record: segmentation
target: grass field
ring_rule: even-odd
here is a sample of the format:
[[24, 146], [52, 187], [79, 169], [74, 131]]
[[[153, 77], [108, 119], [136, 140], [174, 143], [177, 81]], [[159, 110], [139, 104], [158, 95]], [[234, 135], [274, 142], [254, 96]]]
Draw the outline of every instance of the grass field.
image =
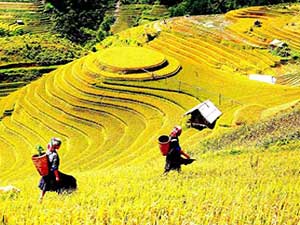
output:
[[[242, 8], [224, 15], [179, 17], [155, 22], [127, 30], [105, 40], [98, 45], [98, 51], [59, 67], [0, 100], [0, 186], [11, 184], [21, 189], [20, 193], [0, 193], [0, 221], [4, 224], [187, 224], [290, 224], [300, 224], [299, 187], [300, 110], [299, 105], [300, 88], [291, 82], [271, 84], [250, 80], [248, 74], [268, 74], [278, 78], [287, 77], [299, 68], [299, 59], [293, 56], [298, 52], [297, 29], [286, 29], [286, 23], [295, 22], [299, 14], [299, 4], [282, 6]], [[39, 191], [37, 185], [40, 178], [31, 161], [37, 143], [45, 146], [52, 136], [59, 137], [64, 141], [59, 152], [61, 159], [60, 171], [76, 176], [79, 190], [69, 195], [58, 195], [54, 193], [47, 193], [42, 204], [38, 203]], [[163, 176], [164, 158], [159, 151], [157, 140], [160, 135], [169, 133], [175, 124], [183, 125], [183, 132], [180, 138], [182, 148], [197, 160], [193, 164], [183, 167], [181, 173], [173, 172]], [[206, 99], [210, 99], [222, 112], [222, 116], [218, 119], [214, 129], [198, 130], [186, 127], [184, 113]], [[291, 57], [283, 57], [269, 50], [269, 41], [278, 37], [289, 45]], [[126, 71], [120, 74], [119, 51], [127, 51], [133, 47], [142, 49], [135, 55], [133, 51], [126, 60], [122, 60], [121, 68]], [[140, 58], [143, 63], [133, 61], [134, 72], [128, 73], [125, 61]], [[142, 60], [145, 48], [159, 58]], [[119, 69], [106, 71], [101, 62], [111, 66], [117, 65]], [[262, 27], [252, 27], [256, 20], [262, 20]], [[110, 55], [103, 62], [99, 57]], [[161, 63], [165, 58], [168, 63]], [[150, 72], [142, 69], [151, 68]], [[151, 34], [152, 40], [146, 38]], [[244, 32], [252, 28], [252, 32]]]

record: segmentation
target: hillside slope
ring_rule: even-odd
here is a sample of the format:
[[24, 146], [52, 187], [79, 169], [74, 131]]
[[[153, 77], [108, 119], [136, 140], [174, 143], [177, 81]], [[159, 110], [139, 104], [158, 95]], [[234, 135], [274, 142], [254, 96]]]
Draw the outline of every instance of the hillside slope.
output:
[[[294, 224], [299, 220], [299, 210], [296, 199], [299, 194], [298, 170], [299, 159], [293, 155], [294, 147], [285, 151], [261, 153], [254, 147], [243, 146], [244, 152], [231, 151], [202, 153], [199, 143], [207, 138], [216, 137], [217, 141], [226, 133], [236, 130], [240, 125], [259, 124], [260, 119], [272, 117], [284, 109], [297, 106], [300, 94], [300, 88], [292, 85], [271, 84], [249, 80], [248, 74], [266, 74], [279, 77], [299, 65], [296, 57], [284, 57], [274, 54], [268, 49], [269, 41], [278, 38], [286, 42], [294, 55], [299, 51], [297, 25], [291, 31], [287, 25], [299, 16], [299, 5], [278, 8], [256, 7], [232, 11], [225, 15], [184, 17], [170, 19], [127, 30], [103, 42], [98, 51], [61, 67], [0, 100], [0, 165], [2, 169], [0, 179], [3, 184], [13, 183], [25, 190], [19, 197], [15, 196], [4, 198], [2, 220], [9, 224], [22, 223], [52, 224], [58, 220], [60, 224], [92, 223], [97, 224], [213, 224], [268, 224], [272, 222]], [[50, 194], [45, 207], [32, 203], [32, 184], [39, 178], [30, 160], [37, 144], [45, 146], [52, 136], [62, 137], [63, 145], [60, 151], [62, 171], [74, 174], [78, 179], [80, 190], [70, 197], [64, 196], [59, 198]], [[173, 175], [161, 179], [164, 158], [160, 156], [156, 139], [162, 134], [168, 134], [175, 124], [183, 124], [182, 145], [198, 162], [184, 169], [183, 175]], [[186, 128], [183, 113], [206, 99], [212, 100], [223, 113], [213, 130], [205, 129], [201, 131]], [[256, 20], [262, 21], [262, 27], [252, 27]], [[14, 209], [10, 205], [22, 213], [14, 218]], [[53, 219], [53, 213], [59, 216]], [[295, 133], [299, 130], [296, 124]], [[252, 28], [252, 32], [244, 32]], [[109, 45], [114, 47], [105, 49]], [[296, 137], [293, 141], [299, 142]]]
[[[67, 157], [69, 162], [68, 169], [75, 169], [71, 162], [77, 163], [78, 158], [83, 162], [81, 170], [87, 170], [96, 164], [100, 168], [115, 165], [111, 162], [120, 161], [130, 163], [132, 159], [157, 156], [151, 153], [157, 148], [156, 140], [159, 135], [168, 132], [176, 123], [181, 123], [183, 113], [200, 102], [209, 98], [220, 108], [224, 115], [219, 119], [220, 124], [231, 126], [235, 116], [234, 111], [247, 106], [246, 115], [252, 117], [251, 107], [257, 105], [269, 108], [299, 99], [300, 88], [278, 85], [273, 85], [248, 80], [246, 73], [268, 72], [276, 77], [278, 68], [273, 66], [279, 59], [262, 47], [268, 43], [262, 43], [258, 46], [256, 37], [249, 36], [247, 41], [239, 36], [246, 35], [230, 28], [234, 24], [231, 19], [208, 17], [190, 17], [170, 19], [167, 24], [156, 22], [153, 26], [159, 26], [161, 31], [158, 37], [143, 46], [155, 50], [153, 55], [160, 54], [167, 58], [167, 64], [160, 65], [161, 56], [157, 58], [158, 62], [144, 61], [145, 66], [153, 67], [152, 72], [141, 71], [126, 75], [109, 69], [101, 57], [106, 57], [104, 50], [75, 61], [56, 70], [2, 100], [0, 106], [1, 124], [1, 146], [9, 153], [2, 156], [2, 162], [13, 160], [15, 166], [3, 165], [6, 172], [1, 174], [1, 178], [12, 179], [25, 172], [33, 173], [29, 158], [36, 144], [45, 145], [51, 136], [61, 136], [65, 144], [65, 150], [62, 156], [63, 160]], [[243, 10], [243, 16], [247, 18], [247, 13], [264, 11], [265, 15], [271, 14], [280, 20], [282, 16], [292, 19], [290, 14], [284, 14], [274, 10], [259, 7]], [[183, 140], [191, 136], [195, 142], [202, 133], [189, 128], [183, 136]], [[112, 50], [111, 65], [114, 66], [114, 57], [121, 54]], [[212, 21], [215, 25], [211, 28], [207, 28], [203, 25]], [[142, 69], [142, 65], [136, 61], [132, 65]], [[235, 19], [234, 12], [225, 16]], [[224, 128], [217, 126], [216, 131], [223, 132]], [[178, 62], [182, 69], [177, 71]], [[156, 80], [160, 76], [167, 79]], [[297, 46], [290, 46], [297, 51]], [[21, 156], [21, 161], [14, 161]], [[266, 32], [263, 26], [260, 31]], [[125, 64], [132, 61], [128, 58]], [[285, 35], [283, 28], [281, 36]], [[95, 157], [101, 153], [101, 158]], [[271, 27], [266, 24], [267, 30]]]

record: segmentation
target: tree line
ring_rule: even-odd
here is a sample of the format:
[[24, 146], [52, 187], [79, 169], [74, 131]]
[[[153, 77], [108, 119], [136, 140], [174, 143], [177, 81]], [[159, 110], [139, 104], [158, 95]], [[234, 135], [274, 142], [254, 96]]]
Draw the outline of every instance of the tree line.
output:
[[171, 0], [161, 0], [161, 3], [170, 6], [171, 16], [182, 16], [187, 14], [191, 15], [212, 14], [225, 13], [231, 10], [237, 9], [239, 8], [252, 6], [267, 5], [285, 3], [300, 2], [299, 0], [184, 0], [180, 1], [176, 0], [175, 1]]
[[[49, 14], [54, 25], [53, 29], [61, 34], [73, 42], [86, 45], [88, 42], [99, 41], [106, 37], [109, 33], [110, 26], [115, 20], [112, 15], [108, 16], [106, 12], [114, 9], [117, 0], [46, 0], [44, 10], [45, 13]], [[171, 16], [196, 15], [224, 13], [231, 10], [243, 7], [258, 5], [266, 5], [283, 3], [300, 2], [300, 0], [121, 0], [121, 4], [162, 4], [167, 6], [170, 11]]]
[[244, 7], [276, 4], [285, 3], [300, 2], [300, 0], [122, 0], [122, 3], [128, 4], [139, 3], [153, 4], [158, 1], [159, 3], [168, 6], [172, 16], [182, 16], [187, 14], [192, 15], [210, 14], [225, 13], [228, 11], [239, 8]]

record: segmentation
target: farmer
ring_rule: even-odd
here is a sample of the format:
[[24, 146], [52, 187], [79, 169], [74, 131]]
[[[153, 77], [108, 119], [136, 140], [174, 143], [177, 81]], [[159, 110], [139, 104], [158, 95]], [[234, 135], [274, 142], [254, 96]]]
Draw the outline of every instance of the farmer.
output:
[[45, 176], [42, 177], [39, 183], [39, 187], [41, 190], [41, 194], [39, 200], [41, 203], [42, 201], [44, 196], [47, 191], [55, 191], [59, 194], [60, 194], [64, 191], [72, 191], [76, 189], [77, 188], [76, 179], [72, 176], [64, 174], [60, 172], [59, 171], [59, 162], [60, 164], [59, 156], [57, 152], [57, 151], [60, 147], [62, 142], [59, 138], [51, 138], [50, 142], [48, 144], [46, 153], [48, 158], [49, 166], [49, 174]]
[[[185, 165], [190, 164], [196, 159], [191, 159], [189, 155], [184, 152], [181, 148], [179, 144], [179, 137], [182, 131], [182, 130], [181, 126], [176, 125], [173, 129], [170, 135], [170, 148], [167, 154], [164, 174], [166, 174], [171, 170], [177, 170], [179, 173], [181, 170], [181, 165], [183, 164]], [[182, 155], [186, 158], [182, 158], [181, 156]]]

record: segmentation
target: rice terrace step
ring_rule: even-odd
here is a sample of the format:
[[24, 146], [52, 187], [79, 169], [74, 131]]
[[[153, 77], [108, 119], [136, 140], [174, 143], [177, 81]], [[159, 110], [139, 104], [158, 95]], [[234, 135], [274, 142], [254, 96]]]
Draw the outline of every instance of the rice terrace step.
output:
[[105, 50], [101, 51], [94, 56], [96, 58], [95, 61], [98, 66], [102, 71], [100, 72], [102, 76], [109, 78], [133, 80], [143, 80], [156, 79], [171, 76], [176, 74], [180, 70], [180, 65], [178, 61], [172, 57], [164, 55], [158, 51], [147, 48], [141, 47], [116, 47], [114, 48], [109, 48]]

